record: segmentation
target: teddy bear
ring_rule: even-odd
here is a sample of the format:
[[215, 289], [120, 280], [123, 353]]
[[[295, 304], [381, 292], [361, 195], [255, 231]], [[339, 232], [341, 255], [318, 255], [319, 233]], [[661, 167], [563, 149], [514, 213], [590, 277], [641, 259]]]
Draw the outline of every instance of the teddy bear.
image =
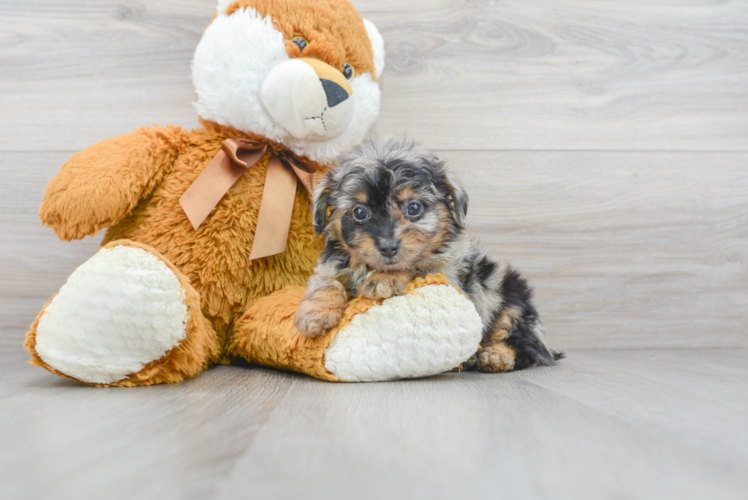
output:
[[319, 176], [335, 166], [335, 159], [363, 139], [378, 115], [380, 96], [378, 80], [384, 67], [384, 43], [374, 24], [362, 18], [348, 0], [219, 0], [215, 15], [196, 48], [191, 70], [201, 128], [189, 131], [177, 126], [147, 127], [98, 143], [72, 156], [48, 184], [39, 212], [42, 222], [64, 240], [81, 239], [107, 228], [99, 251], [76, 270], [39, 313], [24, 341], [33, 363], [59, 375], [93, 386], [131, 386], [178, 382], [198, 374], [215, 364], [228, 364], [235, 360], [299, 372], [328, 381], [375, 381], [432, 375], [454, 368], [475, 352], [481, 337], [481, 321], [471, 302], [442, 276], [423, 276], [411, 282], [405, 294], [382, 301], [357, 298], [350, 302], [338, 326], [314, 339], [295, 331], [294, 316], [323, 244], [313, 228], [310, 193]]

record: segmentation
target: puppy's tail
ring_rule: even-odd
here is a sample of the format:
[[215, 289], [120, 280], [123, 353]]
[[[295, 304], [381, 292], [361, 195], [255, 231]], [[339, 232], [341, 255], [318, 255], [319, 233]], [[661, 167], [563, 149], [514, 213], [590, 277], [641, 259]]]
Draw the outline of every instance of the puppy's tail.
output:
[[536, 318], [532, 325], [531, 330], [532, 335], [537, 341], [539, 345], [536, 345], [537, 360], [536, 364], [548, 366], [553, 365], [558, 361], [565, 357], [565, 353], [552, 350], [548, 345], [544, 327], [542, 322]]

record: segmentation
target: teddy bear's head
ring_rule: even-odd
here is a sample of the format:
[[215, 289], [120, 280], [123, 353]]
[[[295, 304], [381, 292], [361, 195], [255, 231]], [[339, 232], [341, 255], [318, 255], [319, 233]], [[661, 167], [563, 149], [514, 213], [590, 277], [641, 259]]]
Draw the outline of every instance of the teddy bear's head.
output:
[[192, 64], [193, 81], [197, 95], [196, 110], [203, 119], [246, 132], [256, 134], [285, 145], [293, 151], [319, 162], [329, 162], [362, 140], [378, 115], [380, 96], [377, 80], [384, 67], [384, 45], [375, 25], [361, 18], [349, 0], [219, 0], [216, 15], [198, 45]]

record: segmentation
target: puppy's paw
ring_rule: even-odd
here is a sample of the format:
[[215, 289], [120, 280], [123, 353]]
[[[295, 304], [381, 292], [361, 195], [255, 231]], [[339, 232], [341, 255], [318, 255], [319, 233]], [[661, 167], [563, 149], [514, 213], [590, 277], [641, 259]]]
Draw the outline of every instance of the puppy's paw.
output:
[[359, 287], [358, 292], [360, 297], [372, 299], [386, 299], [403, 293], [411, 279], [410, 275], [402, 272], [390, 273], [385, 273], [375, 272], [364, 281]]
[[345, 304], [337, 301], [331, 302], [314, 299], [306, 299], [301, 302], [295, 316], [295, 328], [302, 334], [309, 337], [316, 337], [326, 332], [338, 324], [343, 315]]
[[478, 352], [471, 358], [477, 365], [479, 371], [492, 373], [509, 371], [514, 368], [516, 359], [516, 354], [514, 350], [506, 344], [502, 342], [498, 342], [487, 346], [479, 348]]

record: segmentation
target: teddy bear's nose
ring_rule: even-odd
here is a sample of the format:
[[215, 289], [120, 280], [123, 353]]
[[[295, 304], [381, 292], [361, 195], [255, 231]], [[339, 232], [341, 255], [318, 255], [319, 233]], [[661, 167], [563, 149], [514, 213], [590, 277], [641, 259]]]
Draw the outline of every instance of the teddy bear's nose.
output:
[[352, 120], [354, 99], [352, 86], [340, 70], [320, 60], [312, 58], [293, 58], [276, 65], [265, 78], [261, 86], [260, 97], [266, 112], [286, 131], [296, 139], [316, 141], [327, 141], [339, 136], [347, 130]]
[[324, 79], [320, 79], [327, 99], [328, 108], [332, 108], [345, 101], [350, 97], [347, 91], [340, 85], [332, 80]]

